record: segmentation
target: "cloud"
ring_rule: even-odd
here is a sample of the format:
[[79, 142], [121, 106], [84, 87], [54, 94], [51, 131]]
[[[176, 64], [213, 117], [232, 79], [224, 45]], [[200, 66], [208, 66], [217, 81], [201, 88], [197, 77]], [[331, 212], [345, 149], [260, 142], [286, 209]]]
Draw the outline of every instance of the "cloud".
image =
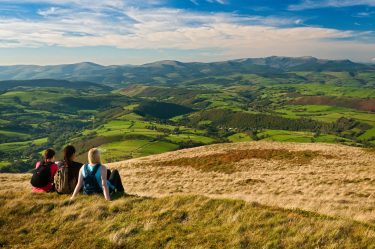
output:
[[207, 2], [212, 3], [226, 4], [226, 1], [224, 0], [206, 0]]
[[[223, 5], [228, 3], [224, 0], [201, 0], [202, 1], [207, 2], [213, 4], [218, 3], [216, 4], [221, 4]], [[189, 1], [198, 6], [200, 5], [200, 0], [193, 0], [189, 0]]]
[[290, 5], [288, 8], [289, 10], [296, 11], [308, 9], [326, 8], [337, 7], [335, 8], [346, 7], [363, 5], [368, 6], [375, 6], [375, 0], [313, 0], [303, 0], [302, 2], [298, 4]]
[[[343, 31], [334, 29], [302, 26], [304, 21], [300, 18], [283, 18], [275, 16], [246, 16], [233, 13], [213, 13], [197, 12], [160, 6], [164, 2], [160, 0], [138, 1], [133, 0], [123, 1], [110, 0], [106, 1], [71, 0], [62, 1], [53, 0], [49, 5], [36, 11], [40, 18], [0, 18], [0, 48], [10, 48], [54, 46], [71, 48], [76, 47], [90, 47], [103, 46], [128, 49], [157, 49], [200, 50], [221, 51], [211, 55], [218, 59], [254, 56], [275, 55], [287, 55], [291, 56], [308, 55], [326, 57], [349, 56], [367, 56], [374, 47], [374, 34], [370, 32]], [[147, 7], [138, 7], [139, 2], [148, 3]]]
[[368, 11], [366, 12], [360, 12], [354, 15], [356, 17], [362, 18], [366, 18], [370, 17], [375, 14], [375, 11]]

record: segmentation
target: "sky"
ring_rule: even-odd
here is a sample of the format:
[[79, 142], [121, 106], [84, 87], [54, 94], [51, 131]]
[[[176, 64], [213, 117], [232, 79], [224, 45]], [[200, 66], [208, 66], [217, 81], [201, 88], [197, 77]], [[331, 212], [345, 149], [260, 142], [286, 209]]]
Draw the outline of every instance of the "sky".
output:
[[325, 59], [348, 59], [360, 62], [375, 63], [375, 0], [205, 0], [0, 0], [0, 65], [29, 64], [43, 65], [75, 63], [87, 61], [105, 65], [140, 64], [161, 60], [198, 61], [205, 62], [254, 57], [279, 56], [313, 56]]

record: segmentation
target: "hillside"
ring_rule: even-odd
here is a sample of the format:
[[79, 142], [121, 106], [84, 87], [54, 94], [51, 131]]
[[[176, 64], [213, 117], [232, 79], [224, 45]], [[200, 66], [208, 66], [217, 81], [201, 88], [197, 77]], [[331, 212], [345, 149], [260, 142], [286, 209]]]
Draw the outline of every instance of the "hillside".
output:
[[27, 172], [40, 156], [39, 152], [48, 147], [61, 151], [66, 144], [72, 144], [79, 148], [79, 157], [84, 158], [88, 148], [96, 146], [107, 151], [106, 162], [112, 162], [186, 148], [223, 142], [268, 141], [331, 143], [371, 148], [375, 146], [375, 71], [372, 66], [355, 63], [347, 60], [324, 60], [311, 57], [269, 57], [206, 63], [186, 63], [175, 61], [161, 61], [138, 66], [101, 66], [89, 62], [69, 65], [45, 66], [18, 66], [0, 67], [0, 78], [9, 79], [0, 83], [0, 172]]
[[0, 246], [7, 248], [55, 248], [63, 245], [70, 248], [90, 248], [94, 247], [115, 248], [298, 248], [375, 248], [375, 183], [374, 151], [340, 145], [263, 142], [249, 142], [232, 144], [220, 144], [183, 150], [110, 164], [111, 168], [119, 168], [125, 187], [130, 196], [117, 196], [110, 204], [102, 198], [81, 196], [71, 204], [67, 197], [54, 194], [33, 194], [29, 192], [29, 174], [0, 174]]
[[174, 194], [204, 195], [217, 198], [232, 198], [258, 202], [262, 204], [287, 208], [300, 208], [329, 215], [335, 215], [363, 221], [375, 222], [375, 151], [338, 145], [322, 144], [310, 144], [267, 142], [260, 141], [228, 144], [219, 144], [183, 150], [110, 164], [110, 167], [119, 168], [126, 182], [126, 188], [132, 193], [156, 197]]
[[42, 79], [37, 79], [39, 80], [14, 80], [0, 81], [0, 91], [4, 91], [9, 90], [14, 88], [18, 88], [27, 87], [25, 88], [49, 87], [58, 88], [63, 87], [66, 89], [83, 89], [81, 90], [95, 89], [103, 91], [110, 91], [111, 89], [110, 87], [100, 84], [93, 83], [89, 82], [72, 82], [65, 80]]
[[273, 56], [264, 58], [251, 58], [208, 63], [192, 62], [187, 63], [167, 60], [155, 62], [137, 66], [133, 65], [120, 65], [104, 66], [86, 62], [74, 64], [45, 66], [29, 65], [0, 66], [0, 80], [46, 79], [45, 78], [61, 79], [75, 81], [86, 81], [111, 85], [125, 85], [137, 83], [163, 83], [172, 84], [204, 77], [213, 77], [225, 75], [240, 74], [281, 75], [287, 72], [306, 71], [320, 72], [325, 71], [348, 71], [353, 72], [371, 70], [375, 70], [375, 66], [371, 65], [357, 63], [347, 60], [324, 60], [311, 57], [281, 57]]

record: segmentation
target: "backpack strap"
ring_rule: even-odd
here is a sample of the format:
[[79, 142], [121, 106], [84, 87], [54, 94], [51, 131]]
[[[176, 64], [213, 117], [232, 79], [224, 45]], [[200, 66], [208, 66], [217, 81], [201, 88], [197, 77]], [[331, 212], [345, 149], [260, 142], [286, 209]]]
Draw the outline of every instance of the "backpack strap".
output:
[[90, 175], [95, 176], [95, 175], [99, 169], [101, 165], [102, 164], [96, 164], [91, 172], [88, 169], [89, 165], [87, 164], [84, 165], [85, 176], [89, 176]]
[[85, 174], [84, 175], [86, 178], [90, 173], [88, 170], [88, 164], [86, 164], [83, 166], [83, 170]]
[[93, 170], [92, 173], [94, 176], [96, 174], [99, 169], [101, 165], [100, 163], [95, 165]]

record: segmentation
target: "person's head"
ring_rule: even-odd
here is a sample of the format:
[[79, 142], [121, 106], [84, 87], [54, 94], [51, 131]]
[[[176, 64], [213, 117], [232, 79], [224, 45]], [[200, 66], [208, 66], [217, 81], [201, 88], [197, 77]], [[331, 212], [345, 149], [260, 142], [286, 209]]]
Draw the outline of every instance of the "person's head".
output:
[[44, 152], [44, 161], [47, 162], [53, 162], [55, 159], [55, 151], [52, 149], [46, 149]]
[[88, 155], [88, 162], [91, 164], [97, 164], [101, 163], [100, 155], [100, 151], [96, 148], [93, 148], [89, 150]]
[[73, 160], [75, 159], [75, 155], [76, 151], [74, 147], [71, 145], [69, 145], [65, 147], [63, 151], [64, 157], [64, 162], [68, 165], [70, 165]]

